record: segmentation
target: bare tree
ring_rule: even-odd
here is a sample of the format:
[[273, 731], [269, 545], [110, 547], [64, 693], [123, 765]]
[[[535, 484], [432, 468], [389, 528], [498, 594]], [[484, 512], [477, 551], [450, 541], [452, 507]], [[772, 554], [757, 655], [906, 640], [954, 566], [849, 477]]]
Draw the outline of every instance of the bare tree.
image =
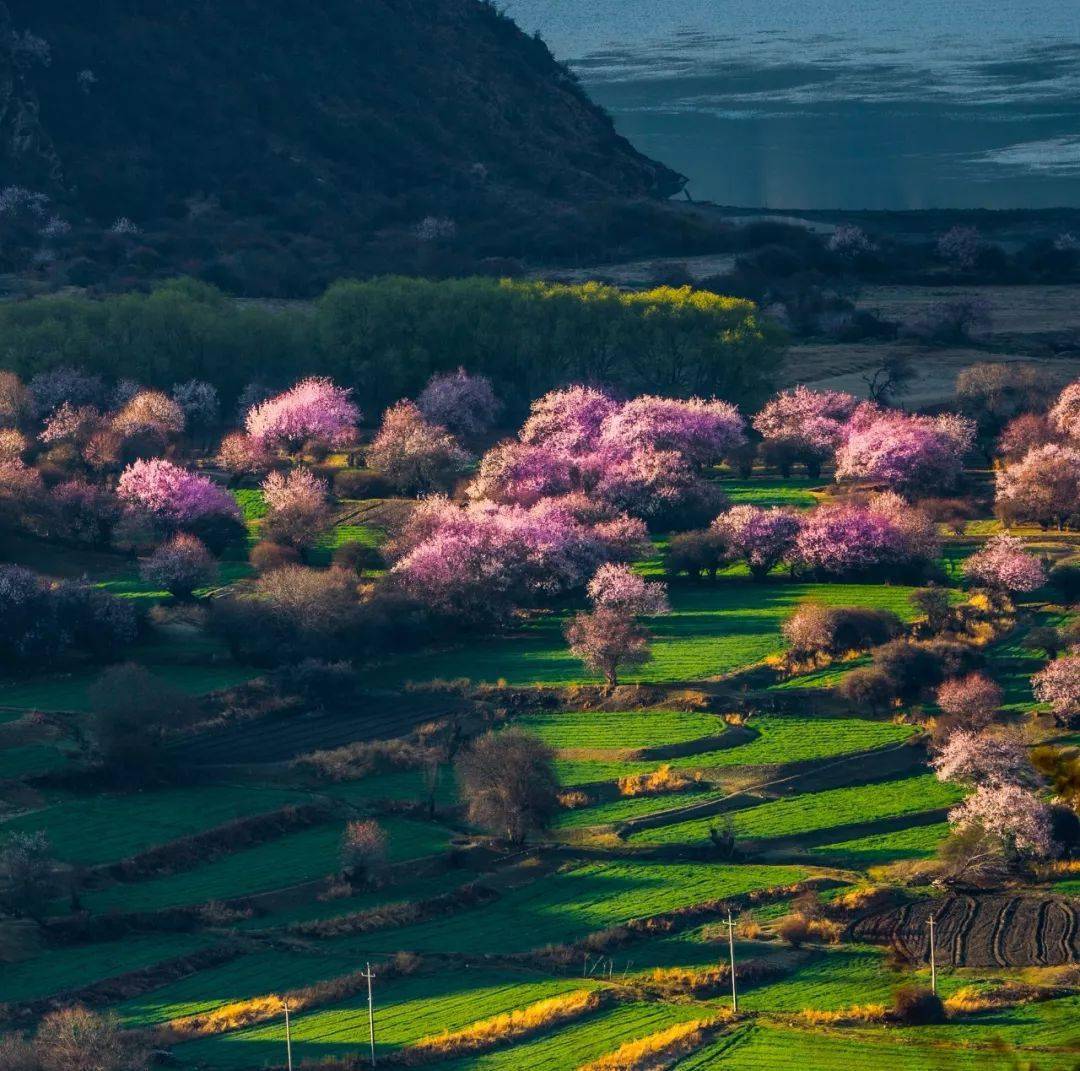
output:
[[557, 808], [558, 783], [554, 765], [555, 751], [533, 734], [513, 728], [498, 732], [487, 732], [460, 753], [455, 764], [460, 794], [467, 803], [469, 820], [517, 844], [523, 843], [530, 832], [546, 828]]

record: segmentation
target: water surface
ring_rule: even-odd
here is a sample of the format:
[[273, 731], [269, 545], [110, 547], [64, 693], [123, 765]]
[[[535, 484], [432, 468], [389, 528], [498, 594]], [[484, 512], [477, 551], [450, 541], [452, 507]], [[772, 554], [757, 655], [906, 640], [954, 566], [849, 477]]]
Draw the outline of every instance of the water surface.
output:
[[879, 208], [1080, 206], [1080, 0], [651, 0], [507, 0], [506, 9], [526, 30], [540, 32], [560, 59], [568, 61], [634, 144], [689, 176], [692, 195], [745, 206]]

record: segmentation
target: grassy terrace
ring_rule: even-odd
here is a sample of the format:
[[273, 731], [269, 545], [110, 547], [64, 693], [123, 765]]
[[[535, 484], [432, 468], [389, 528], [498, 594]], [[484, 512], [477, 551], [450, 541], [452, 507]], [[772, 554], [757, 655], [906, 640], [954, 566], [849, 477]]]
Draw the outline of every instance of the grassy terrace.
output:
[[[772, 801], [732, 813], [735, 832], [739, 838], [757, 840], [795, 836], [832, 828], [923, 812], [957, 803], [964, 795], [956, 786], [940, 783], [931, 773], [872, 784], [839, 788]], [[632, 842], [646, 844], [690, 844], [707, 842], [709, 827], [717, 821], [706, 817], [645, 830], [631, 837]]]
[[[735, 577], [722, 577], [712, 584], [672, 586], [671, 594], [672, 613], [651, 623], [655, 636], [652, 661], [625, 676], [627, 681], [682, 682], [718, 677], [755, 664], [783, 649], [780, 625], [801, 601], [811, 600], [830, 605], [857, 605], [892, 610], [904, 618], [911, 619], [910, 587], [849, 583], [790, 583], [776, 577], [760, 585]], [[564, 615], [554, 614], [513, 635], [438, 654], [397, 659], [372, 672], [373, 683], [390, 687], [412, 680], [469, 678], [477, 682], [505, 681], [512, 685], [563, 685], [599, 681], [568, 653], [562, 634]]]
[[[150, 911], [217, 900], [227, 900], [300, 884], [329, 876], [339, 869], [338, 854], [344, 826], [336, 822], [282, 837], [264, 844], [234, 852], [193, 870], [135, 883], [112, 886], [85, 896], [84, 903], [94, 913], [118, 911]], [[438, 827], [402, 819], [389, 819], [382, 822], [389, 841], [389, 861], [400, 862], [435, 854], [445, 849], [449, 835]]]

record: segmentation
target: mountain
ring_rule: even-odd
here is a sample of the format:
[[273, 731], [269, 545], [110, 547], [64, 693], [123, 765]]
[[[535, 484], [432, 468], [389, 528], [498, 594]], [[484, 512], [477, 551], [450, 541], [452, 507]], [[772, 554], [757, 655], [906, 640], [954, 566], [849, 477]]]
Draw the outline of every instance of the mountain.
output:
[[[0, 0], [0, 183], [50, 195], [54, 212], [73, 226], [70, 236], [53, 235], [51, 254], [36, 257], [37, 265], [80, 262], [84, 274], [151, 271], [184, 266], [217, 282], [232, 271], [242, 289], [316, 288], [336, 274], [459, 259], [565, 256], [633, 237], [634, 220], [651, 216], [650, 204], [679, 191], [683, 178], [634, 150], [547, 49], [484, 0], [173, 0], [168, 5], [146, 0]], [[137, 225], [140, 241], [126, 224], [94, 244], [93, 237], [122, 217]]]

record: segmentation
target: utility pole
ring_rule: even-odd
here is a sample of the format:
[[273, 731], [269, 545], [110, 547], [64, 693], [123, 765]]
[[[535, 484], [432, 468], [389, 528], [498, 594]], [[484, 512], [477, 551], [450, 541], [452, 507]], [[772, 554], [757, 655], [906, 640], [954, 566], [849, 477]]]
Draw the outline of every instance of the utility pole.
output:
[[369, 1033], [371, 1066], [374, 1067], [376, 1063], [375, 1048], [374, 1018], [373, 1009], [373, 992], [372, 988], [373, 976], [370, 963], [367, 963], [365, 975], [367, 982], [369, 1021]]
[[935, 943], [935, 921], [934, 916], [931, 912], [928, 919], [930, 957], [931, 979], [931, 985], [932, 993], [936, 995], [937, 991], [936, 968]]
[[287, 1065], [288, 1071], [293, 1071], [291, 1040], [291, 1031], [289, 1009], [288, 1001], [284, 998], [282, 1001], [284, 1009], [287, 1055]]
[[734, 940], [734, 931], [732, 914], [729, 908], [727, 917], [728, 927], [731, 981], [732, 985], [732, 1010], [735, 1015], [738, 1011], [735, 961]]

